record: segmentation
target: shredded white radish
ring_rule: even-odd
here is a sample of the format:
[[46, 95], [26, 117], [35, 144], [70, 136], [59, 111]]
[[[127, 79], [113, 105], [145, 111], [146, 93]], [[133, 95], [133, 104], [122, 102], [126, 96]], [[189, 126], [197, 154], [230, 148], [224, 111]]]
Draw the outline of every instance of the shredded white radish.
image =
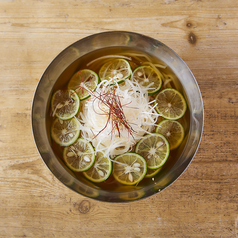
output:
[[159, 115], [155, 110], [153, 104], [152, 106], [147, 92], [149, 87], [144, 87], [135, 81], [127, 79], [122, 85], [114, 84], [115, 95], [119, 96], [123, 111], [127, 122], [133, 130], [132, 135], [129, 132], [121, 123], [119, 127], [120, 135], [118, 131], [114, 128], [111, 120], [108, 121], [108, 115], [109, 109], [100, 99], [96, 98], [99, 95], [111, 92], [113, 88], [113, 81], [102, 81], [97, 87], [95, 91], [83, 106], [82, 112], [80, 114], [81, 118], [80, 119], [82, 137], [91, 142], [95, 148], [95, 151], [103, 151], [109, 156], [113, 157], [131, 150], [135, 143], [139, 141], [146, 133], [150, 134], [156, 124]]
[[151, 61], [151, 59], [146, 55], [141, 53], [137, 53], [127, 52], [129, 53], [124, 53], [124, 55], [128, 55], [135, 58], [136, 59], [140, 61], [141, 59], [139, 58], [143, 57], [146, 58], [150, 63]]

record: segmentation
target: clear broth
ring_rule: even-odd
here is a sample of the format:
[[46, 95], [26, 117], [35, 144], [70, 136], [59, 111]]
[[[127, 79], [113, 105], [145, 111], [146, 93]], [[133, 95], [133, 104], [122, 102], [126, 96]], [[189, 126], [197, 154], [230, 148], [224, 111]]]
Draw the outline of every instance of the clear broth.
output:
[[[127, 59], [131, 66], [132, 71], [137, 67], [148, 61], [145, 57], [133, 56], [131, 55], [143, 55], [149, 58], [153, 64], [165, 65], [162, 61], [155, 57], [146, 53], [133, 48], [125, 47], [112, 47], [98, 50], [97, 50], [81, 57], [69, 66], [61, 75], [58, 79], [54, 86], [52, 90], [52, 94], [56, 91], [60, 89], [66, 89], [69, 81], [74, 74], [78, 71], [84, 69], [90, 69], [98, 74], [99, 70], [104, 63], [111, 58], [101, 58], [109, 55], [118, 55], [125, 56], [131, 58], [131, 60]], [[138, 187], [143, 187], [160, 179], [160, 177], [170, 170], [179, 158], [181, 154], [186, 143], [187, 137], [189, 132], [190, 120], [190, 114], [188, 107], [185, 114], [182, 118], [178, 120], [183, 126], [185, 130], [185, 135], [184, 140], [180, 146], [176, 149], [170, 151], [169, 157], [164, 165], [160, 171], [152, 178], [144, 178], [138, 185]], [[64, 167], [69, 170], [65, 164], [63, 160], [63, 147], [55, 143], [50, 137], [50, 128], [52, 124], [54, 118], [52, 116], [51, 108], [49, 108], [49, 112], [47, 116], [47, 126], [49, 134], [50, 143], [55, 154]], [[177, 77], [167, 65], [166, 68], [158, 68], [163, 75], [167, 75], [167, 80], [171, 79], [172, 81], [167, 84], [166, 87], [174, 88], [182, 93], [185, 97], [183, 89]], [[124, 188], [125, 186], [116, 181], [111, 173], [109, 178], [105, 181], [100, 183], [94, 183], [95, 187], [105, 190], [110, 191], [117, 191]], [[86, 179], [82, 173], [70, 171], [76, 178], [83, 182]], [[162, 87], [160, 91], [164, 88], [164, 81]], [[164, 119], [160, 117], [158, 122]]]

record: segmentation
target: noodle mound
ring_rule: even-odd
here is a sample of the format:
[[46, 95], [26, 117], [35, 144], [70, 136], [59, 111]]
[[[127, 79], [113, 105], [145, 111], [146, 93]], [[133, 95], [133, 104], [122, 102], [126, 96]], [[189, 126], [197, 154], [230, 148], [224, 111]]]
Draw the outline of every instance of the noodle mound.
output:
[[[146, 133], [150, 133], [154, 128], [156, 122], [159, 116], [152, 105], [155, 101], [150, 101], [150, 98], [147, 93], [149, 85], [146, 87], [141, 86], [135, 81], [126, 79], [124, 83], [119, 85], [110, 81], [103, 81], [97, 86], [96, 91], [92, 93], [91, 97], [86, 101], [80, 114], [80, 120], [82, 137], [91, 142], [95, 149], [95, 151], [103, 151], [108, 155], [112, 157], [130, 151], [133, 147]], [[114, 94], [119, 98], [126, 121], [131, 129], [130, 131], [121, 124], [119, 126], [119, 131], [115, 127], [112, 121], [109, 117], [109, 108], [101, 99], [99, 95], [104, 95], [111, 92], [115, 89]]]

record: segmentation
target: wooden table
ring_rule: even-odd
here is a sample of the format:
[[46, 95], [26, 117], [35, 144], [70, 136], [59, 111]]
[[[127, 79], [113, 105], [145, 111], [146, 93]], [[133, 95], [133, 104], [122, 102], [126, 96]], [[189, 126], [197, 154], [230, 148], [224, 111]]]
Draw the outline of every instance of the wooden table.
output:
[[[141, 1], [137, 0], [66, 0], [0, 0], [0, 133], [0, 237], [205, 237], [238, 237], [238, 193], [237, 189], [238, 177], [238, 142], [238, 9], [237, 0], [146, 0]], [[124, 204], [114, 204], [99, 202], [84, 197], [68, 189], [55, 178], [42, 161], [34, 143], [31, 128], [31, 107], [34, 91], [43, 71], [58, 53], [72, 43], [88, 35], [109, 30], [125, 30], [145, 34], [161, 41], [176, 51], [185, 61], [195, 75], [203, 96], [205, 112], [205, 123], [203, 136], [200, 147], [192, 163], [182, 176], [171, 186], [161, 193], [140, 201]]]

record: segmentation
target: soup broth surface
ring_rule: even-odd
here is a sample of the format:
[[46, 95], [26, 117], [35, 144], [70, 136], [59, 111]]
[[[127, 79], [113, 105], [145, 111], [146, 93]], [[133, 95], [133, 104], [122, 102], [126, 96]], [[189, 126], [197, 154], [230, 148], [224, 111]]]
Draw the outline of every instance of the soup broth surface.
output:
[[[54, 86], [52, 94], [56, 91], [60, 89], [66, 89], [69, 81], [74, 74], [78, 71], [84, 69], [88, 69], [92, 70], [98, 74], [100, 69], [104, 63], [111, 59], [119, 58], [123, 58], [127, 60], [130, 64], [132, 71], [139, 66], [145, 65], [149, 62], [157, 66], [159, 70], [163, 76], [163, 83], [160, 91], [165, 88], [173, 88], [179, 91], [183, 94], [185, 98], [184, 91], [177, 77], [171, 69], [167, 66], [160, 60], [153, 56], [140, 51], [136, 49], [125, 47], [112, 47], [99, 50], [95, 51], [83, 56], [70, 65], [61, 75]], [[189, 133], [190, 120], [190, 116], [189, 107], [188, 107], [184, 116], [178, 120], [183, 126], [185, 131], [184, 139], [181, 145], [176, 149], [170, 151], [169, 157], [158, 174], [151, 178], [145, 178], [136, 186], [141, 187], [150, 184], [155, 182], [153, 181], [158, 181], [166, 172], [170, 170], [179, 158], [182, 153], [184, 147], [186, 143], [188, 133]], [[58, 159], [62, 164], [63, 166], [67, 167], [64, 162], [63, 157], [63, 149], [65, 148], [57, 144], [50, 138], [50, 128], [54, 119], [52, 116], [51, 108], [49, 108], [49, 112], [47, 116], [47, 129], [48, 127], [50, 141], [54, 152]], [[105, 190], [112, 191], [117, 191], [126, 186], [121, 184], [115, 180], [112, 173], [109, 178], [105, 181], [100, 183], [94, 183], [94, 187]], [[75, 177], [81, 181], [85, 181], [85, 177], [82, 173], [70, 171], [73, 175]], [[164, 119], [159, 116], [158, 123]], [[83, 99], [80, 104], [85, 103]], [[152, 99], [157, 95], [155, 94], [152, 98]]]

